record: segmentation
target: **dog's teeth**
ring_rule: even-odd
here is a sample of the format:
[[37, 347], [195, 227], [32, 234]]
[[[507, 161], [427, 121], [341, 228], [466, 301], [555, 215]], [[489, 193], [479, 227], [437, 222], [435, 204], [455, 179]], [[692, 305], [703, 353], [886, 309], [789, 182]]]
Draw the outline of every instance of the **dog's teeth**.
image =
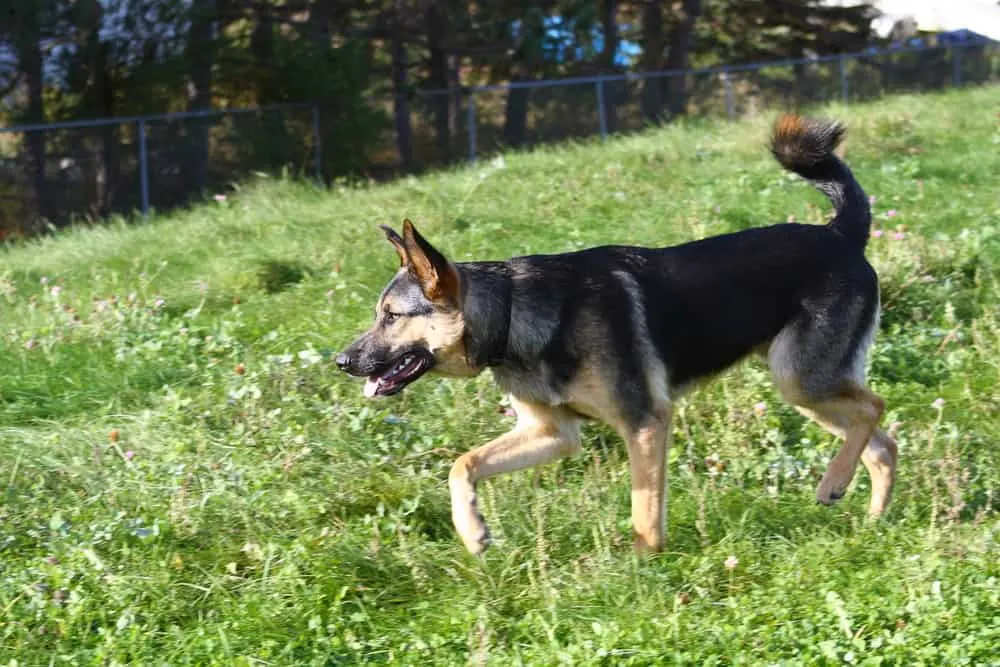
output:
[[371, 398], [375, 396], [379, 386], [379, 380], [377, 379], [374, 380], [370, 378], [366, 380], [363, 390], [363, 395], [367, 398]]
[[393, 368], [392, 371], [394, 373], [401, 371], [403, 369], [409, 364], [413, 357], [408, 354], [401, 358]]

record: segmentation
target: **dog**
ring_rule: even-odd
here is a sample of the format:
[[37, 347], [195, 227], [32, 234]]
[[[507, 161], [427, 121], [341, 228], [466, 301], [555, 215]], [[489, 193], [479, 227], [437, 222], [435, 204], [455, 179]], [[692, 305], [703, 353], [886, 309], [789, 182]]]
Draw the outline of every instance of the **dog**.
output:
[[886, 406], [865, 384], [866, 357], [878, 324], [880, 304], [878, 277], [864, 255], [872, 221], [868, 198], [846, 164], [835, 153], [846, 131], [842, 124], [785, 114], [775, 123], [769, 148], [782, 167], [805, 178], [830, 199], [835, 213], [828, 225], [782, 224], [730, 233], [666, 248], [607, 246], [560, 254], [515, 257], [504, 261], [451, 262], [405, 219], [402, 234], [381, 226], [400, 259], [400, 269], [380, 294], [373, 327], [335, 357], [340, 370], [365, 378], [365, 397], [394, 395], [428, 372], [468, 378], [488, 369], [513, 406], [517, 419], [513, 430], [457, 458], [449, 474], [453, 524], [468, 551], [478, 555], [491, 544], [490, 532], [477, 506], [477, 482], [496, 475], [547, 463], [581, 451], [581, 423], [598, 419], [612, 426], [626, 442], [631, 471], [631, 513], [636, 551], [655, 552], [664, 548], [667, 464], [674, 400], [748, 356], [764, 357], [782, 398], [843, 441], [816, 489], [817, 502], [830, 505], [843, 496], [861, 460], [873, 483], [868, 514], [878, 518], [889, 502], [896, 475], [897, 445], [878, 425]]

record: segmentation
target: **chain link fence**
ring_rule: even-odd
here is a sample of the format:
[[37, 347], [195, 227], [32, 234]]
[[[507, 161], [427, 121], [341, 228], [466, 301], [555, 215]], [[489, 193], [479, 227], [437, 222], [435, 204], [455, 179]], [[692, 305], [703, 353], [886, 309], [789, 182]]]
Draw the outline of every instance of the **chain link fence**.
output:
[[[417, 169], [476, 159], [506, 148], [636, 131], [671, 115], [670, 104], [681, 98], [687, 115], [735, 119], [775, 109], [833, 102], [849, 104], [903, 92], [927, 91], [1000, 81], [1000, 43], [968, 42], [941, 46], [894, 48], [860, 53], [684, 71], [624, 74], [536, 81], [438, 91], [419, 91], [410, 97], [410, 166]], [[10, 234], [29, 234], [77, 219], [100, 219], [109, 215], [168, 210], [215, 192], [254, 173], [284, 173], [326, 182], [336, 175], [337, 145], [323, 145], [328, 129], [340, 121], [322, 104], [290, 104], [257, 108], [151, 115], [0, 128], [0, 240]], [[353, 171], [378, 180], [400, 173], [402, 162], [389, 99], [371, 103], [384, 106], [385, 127], [358, 162], [355, 158]]]

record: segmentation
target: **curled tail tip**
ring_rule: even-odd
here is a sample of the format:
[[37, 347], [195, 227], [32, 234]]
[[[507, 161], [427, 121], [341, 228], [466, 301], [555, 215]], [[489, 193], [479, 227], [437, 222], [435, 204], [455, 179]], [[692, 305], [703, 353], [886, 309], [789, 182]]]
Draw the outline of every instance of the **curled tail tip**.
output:
[[830, 121], [807, 118], [795, 114], [785, 113], [775, 123], [771, 140], [771, 151], [780, 164], [786, 168], [795, 171], [811, 167], [831, 156], [844, 138], [846, 128], [840, 121]]

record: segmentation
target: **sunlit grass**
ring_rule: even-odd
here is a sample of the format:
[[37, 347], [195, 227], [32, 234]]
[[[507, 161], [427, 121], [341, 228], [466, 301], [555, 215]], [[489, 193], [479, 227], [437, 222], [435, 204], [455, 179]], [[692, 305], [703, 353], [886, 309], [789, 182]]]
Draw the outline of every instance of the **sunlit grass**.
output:
[[901, 445], [900, 481], [892, 507], [880, 525], [864, 525], [868, 481], [864, 474], [837, 508], [815, 506], [813, 488], [837, 443], [779, 401], [762, 366], [748, 363], [682, 404], [675, 424], [668, 552], [643, 562], [631, 556], [626, 462], [622, 444], [606, 427], [590, 427], [583, 457], [482, 484], [482, 505], [497, 542], [482, 561], [466, 556], [450, 525], [446, 478], [453, 457], [511, 426], [488, 375], [465, 383], [425, 378], [397, 399], [366, 402], [358, 384], [335, 371], [329, 356], [367, 326], [376, 297], [397, 260], [376, 226], [412, 218], [432, 241], [458, 260], [562, 251], [606, 243], [666, 244], [786, 220], [823, 222], [829, 205], [801, 181], [782, 173], [764, 149], [768, 118], [736, 125], [697, 122], [609, 142], [546, 149], [386, 186], [321, 191], [306, 185], [260, 182], [186, 212], [146, 223], [74, 230], [0, 253], [0, 664], [350, 664], [365, 661], [405, 664], [992, 664], [1000, 641], [1000, 562], [998, 509], [1000, 430], [1000, 187], [1000, 88], [989, 88], [825, 110], [849, 123], [847, 158], [873, 200], [878, 224], [867, 253], [881, 275], [885, 313], [872, 358], [871, 383], [888, 402], [886, 421]]

